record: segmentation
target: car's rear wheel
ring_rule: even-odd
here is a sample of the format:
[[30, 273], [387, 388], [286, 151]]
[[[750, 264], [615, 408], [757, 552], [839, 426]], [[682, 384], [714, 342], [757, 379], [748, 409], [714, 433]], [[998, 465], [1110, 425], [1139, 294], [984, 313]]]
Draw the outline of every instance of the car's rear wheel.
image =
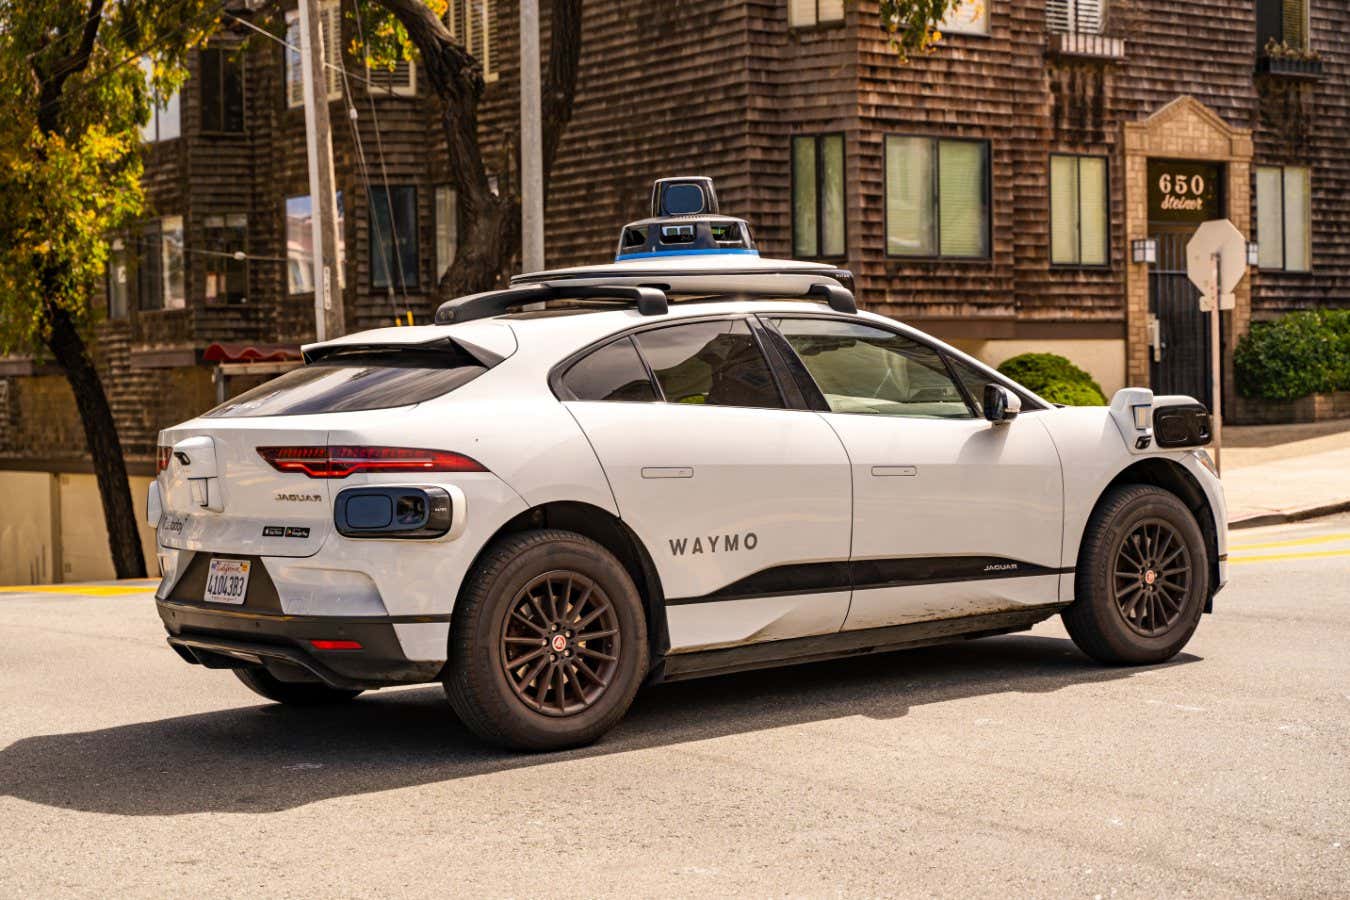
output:
[[626, 570], [604, 547], [576, 533], [543, 529], [510, 536], [491, 547], [469, 577], [453, 616], [445, 687], [452, 706], [469, 729], [491, 742], [519, 749], [550, 750], [591, 743], [616, 724], [629, 707], [648, 666], [646, 623], [640, 596]]
[[251, 690], [267, 699], [287, 705], [304, 706], [315, 706], [347, 702], [361, 694], [362, 690], [343, 690], [312, 682], [290, 682], [279, 679], [265, 669], [253, 667], [233, 670], [238, 679]]
[[1209, 562], [1205, 539], [1191, 510], [1172, 493], [1150, 485], [1129, 485], [1114, 488], [1101, 502], [1088, 525], [1080, 551], [1075, 578], [1075, 602], [1062, 613], [1063, 622], [1076, 645], [1095, 660], [1112, 664], [1149, 664], [1169, 660], [1185, 646], [1197, 626], [1209, 589]]

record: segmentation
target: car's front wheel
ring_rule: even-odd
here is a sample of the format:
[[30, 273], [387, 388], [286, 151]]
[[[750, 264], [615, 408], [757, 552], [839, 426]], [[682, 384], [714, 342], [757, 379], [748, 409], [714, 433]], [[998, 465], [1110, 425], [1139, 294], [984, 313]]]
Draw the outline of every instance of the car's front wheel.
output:
[[1182, 649], [1195, 631], [1209, 591], [1209, 561], [1205, 539], [1191, 510], [1172, 493], [1149, 485], [1127, 485], [1112, 489], [1102, 500], [1087, 527], [1080, 550], [1075, 578], [1075, 601], [1061, 616], [1074, 644], [1094, 659], [1109, 664], [1147, 664], [1167, 661]]
[[489, 549], [469, 577], [454, 613], [445, 686], [449, 700], [462, 721], [477, 734], [492, 742], [517, 749], [552, 750], [590, 743], [615, 725], [628, 708], [646, 672], [648, 656], [645, 616], [638, 592], [624, 567], [604, 547], [578, 534], [556, 530], [539, 530], [508, 536]]

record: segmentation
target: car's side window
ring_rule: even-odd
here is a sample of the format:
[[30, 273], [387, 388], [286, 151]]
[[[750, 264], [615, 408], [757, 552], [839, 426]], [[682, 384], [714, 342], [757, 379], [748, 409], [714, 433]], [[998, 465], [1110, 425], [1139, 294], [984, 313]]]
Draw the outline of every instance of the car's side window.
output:
[[647, 371], [630, 337], [625, 337], [593, 351], [568, 369], [562, 380], [563, 387], [577, 400], [646, 402], [653, 402], [658, 399]]
[[[994, 378], [970, 365], [962, 360], [948, 354], [946, 357], [952, 369], [968, 391], [976, 404], [982, 404], [985, 386], [990, 383], [1005, 384], [1000, 380]], [[1013, 388], [1021, 400], [1023, 412], [1027, 412], [1042, 409], [1042, 405], [1032, 400], [1030, 396], [1021, 391]]]
[[770, 320], [799, 357], [821, 390], [832, 412], [926, 418], [972, 418], [975, 414], [937, 351], [904, 336], [858, 323], [826, 319], [784, 317]]
[[691, 323], [640, 332], [635, 336], [638, 346], [655, 375], [666, 401], [672, 403], [766, 408], [783, 408], [784, 404], [769, 366], [749, 326], [742, 320], [722, 320]]

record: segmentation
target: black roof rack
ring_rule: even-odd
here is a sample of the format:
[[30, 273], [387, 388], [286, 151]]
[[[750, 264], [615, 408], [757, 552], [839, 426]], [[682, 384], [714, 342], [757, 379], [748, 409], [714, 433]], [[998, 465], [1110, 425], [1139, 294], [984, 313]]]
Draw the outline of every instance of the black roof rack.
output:
[[[612, 299], [632, 303], [643, 316], [665, 315], [670, 309], [665, 289], [653, 286], [593, 284], [536, 284], [516, 284], [507, 289], [470, 295], [443, 303], [437, 310], [434, 320], [435, 324], [450, 324], [501, 315], [513, 307], [559, 299]], [[854, 294], [840, 283], [816, 283], [808, 289], [805, 296], [826, 302], [835, 311], [851, 314], [858, 312]], [[770, 296], [781, 298], [784, 294], [780, 291], [771, 291]], [[833, 277], [839, 277], [834, 273], [826, 273]]]
[[613, 285], [569, 285], [525, 284], [502, 290], [485, 292], [455, 299], [442, 304], [438, 308], [433, 321], [437, 324], [451, 324], [500, 315], [512, 307], [558, 299], [614, 299], [627, 301], [635, 304], [640, 314], [646, 316], [663, 315], [668, 312], [668, 301], [664, 291], [656, 287]]

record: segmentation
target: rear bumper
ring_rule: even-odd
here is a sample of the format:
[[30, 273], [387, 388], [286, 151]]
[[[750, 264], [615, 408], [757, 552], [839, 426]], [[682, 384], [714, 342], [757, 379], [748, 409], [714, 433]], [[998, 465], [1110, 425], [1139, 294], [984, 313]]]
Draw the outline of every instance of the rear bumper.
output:
[[[354, 689], [429, 682], [438, 679], [444, 662], [408, 660], [394, 626], [419, 623], [435, 617], [401, 616], [343, 618], [320, 616], [297, 616], [240, 609], [223, 609], [213, 605], [174, 600], [159, 600], [156, 605], [169, 635], [168, 642], [186, 661], [212, 668], [263, 666], [283, 680], [318, 680], [335, 688]], [[311, 642], [317, 640], [357, 641], [362, 647], [358, 650], [318, 650]]]

